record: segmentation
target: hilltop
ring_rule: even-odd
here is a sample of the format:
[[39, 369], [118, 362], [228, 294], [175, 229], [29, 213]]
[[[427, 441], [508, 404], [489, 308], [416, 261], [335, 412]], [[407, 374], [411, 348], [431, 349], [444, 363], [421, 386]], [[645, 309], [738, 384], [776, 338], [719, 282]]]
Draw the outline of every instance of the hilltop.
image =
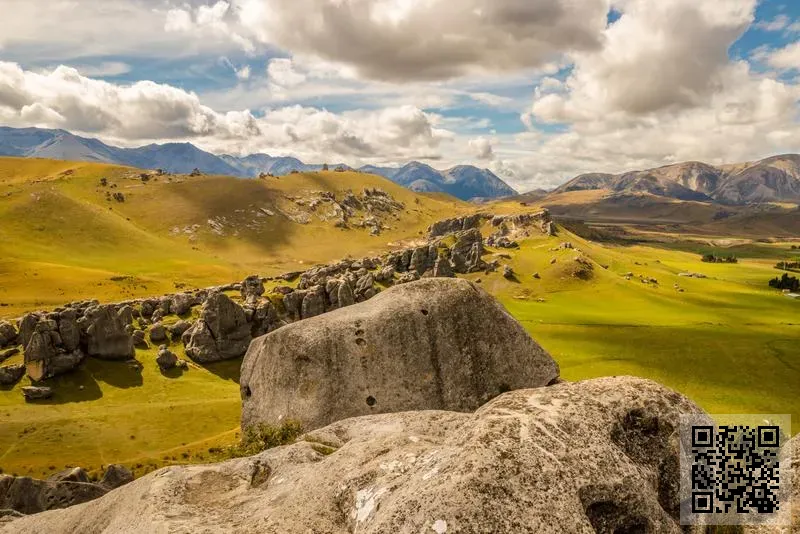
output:
[[[136, 148], [122, 148], [109, 145], [95, 139], [78, 136], [64, 130], [0, 127], [0, 156], [9, 156], [109, 163], [148, 169], [161, 169], [167, 172], [187, 174], [197, 169], [205, 173], [252, 178], [265, 174], [283, 176], [298, 172], [317, 172], [326, 168], [353, 171], [353, 168], [343, 163], [307, 164], [296, 158], [258, 153], [243, 156], [217, 155], [204, 151], [189, 143], [152, 144]], [[382, 176], [418, 192], [443, 192], [464, 200], [479, 198], [497, 198], [517, 194], [514, 190], [488, 169], [481, 169], [468, 165], [461, 165], [441, 172], [419, 162], [412, 162], [401, 168], [366, 166], [359, 171]], [[420, 174], [412, 180], [408, 177], [416, 168]]]

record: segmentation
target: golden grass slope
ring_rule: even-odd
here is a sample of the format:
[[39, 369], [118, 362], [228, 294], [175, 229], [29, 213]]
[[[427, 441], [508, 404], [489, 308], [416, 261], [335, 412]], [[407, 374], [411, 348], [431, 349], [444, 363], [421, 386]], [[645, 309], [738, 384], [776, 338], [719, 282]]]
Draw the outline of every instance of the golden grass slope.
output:
[[[0, 157], [0, 317], [14, 317], [23, 312], [85, 298], [96, 298], [106, 301], [174, 292], [176, 287], [199, 287], [234, 281], [254, 272], [265, 274], [297, 269], [349, 255], [358, 257], [378, 253], [386, 249], [386, 243], [420, 235], [431, 222], [472, 208], [451, 197], [419, 195], [377, 176], [352, 172], [327, 172], [298, 174], [261, 181], [218, 176], [157, 176], [146, 182], [139, 177], [141, 171], [112, 165]], [[334, 192], [340, 200], [348, 190], [358, 194], [365, 188], [381, 188], [406, 206], [401, 212], [384, 218], [389, 228], [376, 238], [363, 228], [342, 229], [298, 203], [321, 192]], [[289, 219], [305, 212], [311, 215], [305, 225]], [[126, 201], [108, 200], [107, 194], [122, 192]], [[108, 186], [100, 186], [100, 178], [106, 178]]]

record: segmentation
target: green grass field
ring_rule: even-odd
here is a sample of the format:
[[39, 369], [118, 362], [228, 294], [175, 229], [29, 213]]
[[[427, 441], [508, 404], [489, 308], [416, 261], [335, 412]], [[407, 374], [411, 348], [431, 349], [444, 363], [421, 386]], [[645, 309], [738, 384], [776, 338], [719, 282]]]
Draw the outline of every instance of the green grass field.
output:
[[[502, 302], [559, 363], [564, 377], [571, 380], [627, 374], [652, 378], [685, 394], [711, 413], [790, 413], [793, 417], [793, 433], [800, 429], [800, 304], [767, 287], [767, 281], [778, 273], [772, 265], [790, 251], [788, 243], [739, 248], [739, 264], [702, 264], [698, 248], [603, 245], [564, 232], [557, 238], [534, 237], [522, 242], [521, 250], [489, 252], [508, 254], [519, 281], [508, 281], [499, 273], [469, 275]], [[37, 225], [57, 228], [53, 214], [30, 206], [30, 192], [0, 202], [0, 301], [13, 304], [0, 310], [0, 317], [34, 305], [51, 306], [81, 295], [113, 300], [130, 295], [172, 291], [176, 282], [195, 284], [224, 282], [254, 271], [264, 274], [314, 262], [380, 249], [388, 242], [416, 236], [432, 219], [444, 218], [468, 208], [442, 197], [419, 197], [405, 190], [396, 191], [410, 209], [402, 225], [377, 239], [354, 231], [346, 235], [322, 225], [308, 225], [263, 247], [256, 236], [229, 241], [207, 235], [192, 247], [167, 229], [201, 219], [208, 206], [192, 211], [202, 199], [186, 200], [182, 184], [152, 184], [154, 197], [146, 202], [144, 193], [106, 213], [93, 201], [95, 174], [89, 187], [62, 177], [42, 164], [55, 177], [30, 187], [55, 187], [59, 194], [75, 200], [81, 209], [64, 219], [61, 238], [35, 233]], [[137, 351], [141, 373], [122, 363], [88, 360], [80, 371], [51, 381], [56, 391], [53, 401], [25, 404], [19, 391], [29, 380], [0, 391], [0, 466], [5, 472], [41, 476], [68, 465], [81, 465], [98, 473], [102, 465], [118, 461], [131, 466], [137, 475], [166, 464], [214, 460], [213, 448], [236, 441], [240, 406], [237, 381], [240, 361], [192, 367], [180, 375], [163, 376], [155, 363], [155, 350]], [[351, 182], [383, 184], [378, 177], [329, 173], [322, 185], [316, 175], [295, 177], [303, 187], [348, 187]], [[588, 280], [575, 277], [577, 250], [552, 251], [563, 241], [571, 241], [594, 265]], [[208, 195], [218, 195], [228, 179], [204, 177]], [[0, 177], [14, 187], [29, 187], [23, 177], [8, 172]], [[104, 233], [115, 238], [93, 245], [85, 244], [80, 228], [92, 239]], [[707, 279], [678, 277], [684, 271], [704, 273]], [[257, 195], [262, 184], [254, 182], [247, 201]], [[659, 284], [641, 283], [640, 276], [657, 279]], [[118, 244], [136, 242], [133, 253]], [[132, 276], [124, 281], [110, 281], [111, 276]], [[89, 213], [98, 215], [90, 225], [84, 221]], [[183, 358], [180, 342], [171, 348]], [[287, 180], [273, 187], [292, 189]]]

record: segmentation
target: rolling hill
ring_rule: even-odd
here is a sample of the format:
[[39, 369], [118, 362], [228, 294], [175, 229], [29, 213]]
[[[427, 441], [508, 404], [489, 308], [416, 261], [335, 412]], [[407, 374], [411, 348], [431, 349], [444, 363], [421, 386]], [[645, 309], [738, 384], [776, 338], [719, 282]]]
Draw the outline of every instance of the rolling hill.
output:
[[634, 171], [618, 174], [591, 173], [578, 176], [556, 189], [555, 193], [588, 190], [602, 190], [617, 194], [645, 193], [682, 200], [709, 201], [733, 205], [772, 202], [800, 202], [800, 154], [777, 155], [758, 161], [717, 167], [699, 162], [687, 162], [641, 171]]
[[[378, 176], [353, 172], [300, 173], [288, 177], [250, 180], [223, 176], [149, 175], [143, 180], [141, 170], [105, 164], [34, 159], [0, 158], [0, 317], [83, 298], [120, 299], [173, 292], [175, 283], [197, 288], [237, 280], [254, 272], [281, 272], [299, 270], [308, 265], [350, 255], [361, 257], [387, 249], [386, 243], [415, 237], [434, 221], [468, 210], [471, 206], [451, 197], [420, 195]], [[364, 188], [379, 188], [405, 207], [401, 210], [368, 212], [358, 208], [345, 219], [328, 194], [341, 202], [350, 190], [359, 199]]]
[[[63, 130], [0, 127], [0, 156], [9, 156], [109, 163], [148, 169], [161, 169], [170, 173], [186, 174], [197, 168], [204, 173], [256, 179], [261, 173], [282, 176], [295, 172], [311, 172], [323, 170], [323, 164], [307, 164], [294, 157], [281, 157], [258, 153], [244, 156], [217, 155], [204, 151], [189, 143], [152, 144], [136, 148], [121, 148], [108, 145], [96, 139], [81, 137]], [[417, 192], [443, 192], [464, 200], [476, 198], [498, 198], [517, 194], [514, 190], [489, 170], [463, 165], [441, 172], [421, 163], [412, 162], [401, 168], [395, 169], [387, 167], [365, 166], [360, 171], [385, 177]], [[328, 163], [330, 169], [342, 168], [348, 170], [353, 169], [343, 163]]]

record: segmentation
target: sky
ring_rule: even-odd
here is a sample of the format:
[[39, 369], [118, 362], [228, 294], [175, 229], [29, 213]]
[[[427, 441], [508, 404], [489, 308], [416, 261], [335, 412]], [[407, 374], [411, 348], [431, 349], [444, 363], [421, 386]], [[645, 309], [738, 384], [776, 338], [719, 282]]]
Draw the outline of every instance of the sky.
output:
[[416, 159], [442, 169], [463, 163], [489, 168], [518, 189], [551, 188], [583, 172], [619, 172], [693, 160], [716, 164], [749, 161], [780, 153], [800, 152], [800, 1], [789, 0], [102, 0], [0, 0], [0, 125], [60, 128], [122, 146], [188, 141], [213, 153], [291, 155], [306, 161], [397, 166]]

